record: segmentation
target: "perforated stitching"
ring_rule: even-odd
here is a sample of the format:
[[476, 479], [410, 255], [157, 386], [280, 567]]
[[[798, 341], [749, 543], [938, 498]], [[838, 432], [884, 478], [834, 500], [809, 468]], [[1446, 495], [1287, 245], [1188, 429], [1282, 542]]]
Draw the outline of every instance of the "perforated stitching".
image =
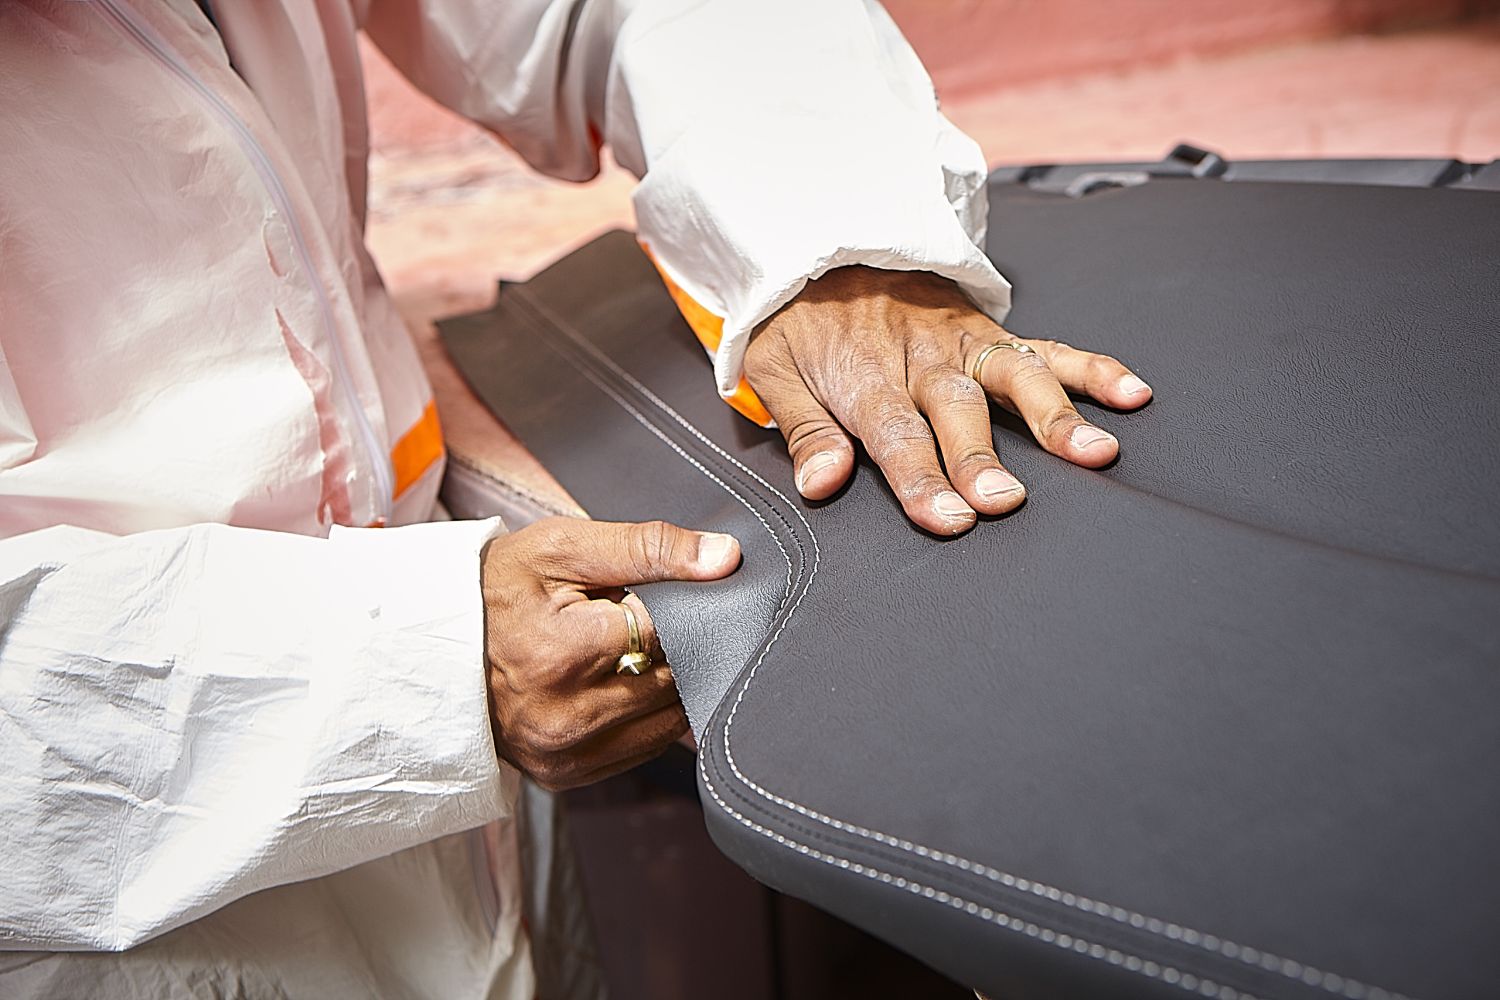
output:
[[[813, 545], [812, 566], [794, 602], [751, 666], [726, 720], [723, 747], [732, 772], [741, 783], [769, 801], [825, 825], [984, 877], [1010, 888], [1032, 894], [1082, 912], [1102, 916], [1135, 929], [1195, 947], [1351, 1000], [1413, 1000], [1406, 995], [1376, 987], [1225, 939], [1026, 879], [914, 842], [833, 818], [763, 788], [740, 770], [731, 754], [731, 730], [739, 707], [761, 664], [800, 606], [817, 573], [822, 552], [815, 532], [799, 508], [777, 489], [714, 442], [637, 379], [540, 304], [527, 303], [612, 374], [629, 384], [690, 434], [780, 499], [805, 527]], [[791, 558], [766, 520], [741, 495], [688, 454], [586, 367], [583, 373], [658, 438], [748, 509], [772, 536], [788, 563], [788, 594], [793, 587]], [[743, 817], [722, 800], [700, 754], [700, 772], [716, 803], [748, 828], [810, 855], [819, 854]], [[841, 868], [854, 863], [829, 855]], [[796, 528], [779, 516], [796, 540]], [[1224, 986], [1235, 996], [1256, 1000]]]

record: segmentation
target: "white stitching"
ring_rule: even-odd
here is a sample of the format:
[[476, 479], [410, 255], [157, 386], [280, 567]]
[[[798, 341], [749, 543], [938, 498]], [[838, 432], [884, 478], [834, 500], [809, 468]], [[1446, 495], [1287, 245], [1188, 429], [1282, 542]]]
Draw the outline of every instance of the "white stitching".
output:
[[782, 604], [791, 592], [793, 585], [793, 560], [776, 533], [762, 515], [737, 491], [725, 483], [673, 441], [629, 402], [585, 369], [585, 375], [630, 414], [634, 419], [691, 465], [733, 497], [758, 520], [781, 552], [787, 567]]
[[1053, 946], [1108, 963], [1205, 997], [1220, 1000], [1258, 1000], [1254, 995], [1137, 956], [986, 907], [962, 897], [880, 869], [821, 851], [763, 826], [738, 812], [722, 798], [700, 760], [700, 767], [711, 795], [722, 810], [744, 826], [800, 854], [837, 868], [896, 887]]
[[[1412, 998], [1192, 929], [1068, 892], [874, 830], [835, 819], [765, 789], [738, 769], [729, 742], [735, 715], [762, 662], [800, 606], [816, 576], [822, 554], [816, 533], [799, 508], [766, 480], [732, 456], [627, 371], [540, 304], [531, 305], [557, 328], [704, 444], [774, 494], [800, 519], [813, 543], [813, 563], [801, 591], [751, 667], [726, 720], [723, 746], [733, 774], [745, 785], [764, 798], [825, 825], [966, 871], [1016, 889], [1159, 936], [1187, 944], [1352, 1000], [1408, 1000]], [[593, 373], [584, 368], [584, 373], [657, 437], [752, 512], [780, 548], [788, 566], [787, 594], [793, 587], [791, 558], [768, 523], [741, 494], [696, 461]], [[747, 827], [823, 860], [824, 855], [750, 821], [729, 807], [719, 795], [700, 755], [700, 772], [717, 803]], [[1225, 986], [1233, 995], [1250, 1000], [1256, 999]], [[853, 863], [838, 857], [832, 863]], [[880, 874], [867, 866], [856, 866]]]
[[743, 773], [735, 762], [730, 744], [732, 726], [739, 706], [767, 652], [809, 591], [820, 560], [820, 548], [815, 531], [797, 506], [771, 484], [730, 455], [627, 372], [615, 369], [689, 432], [776, 495], [802, 521], [814, 543], [814, 566], [798, 599], [750, 671], [727, 718], [723, 743], [727, 760], [736, 777], [762, 797], [826, 825], [964, 870], [1013, 888], [1145, 930], [1153, 934], [1218, 953], [1256, 967], [1356, 1000], [1411, 1000], [1399, 994], [1365, 984], [1207, 934], [1064, 891], [884, 833], [832, 818], [767, 790]]

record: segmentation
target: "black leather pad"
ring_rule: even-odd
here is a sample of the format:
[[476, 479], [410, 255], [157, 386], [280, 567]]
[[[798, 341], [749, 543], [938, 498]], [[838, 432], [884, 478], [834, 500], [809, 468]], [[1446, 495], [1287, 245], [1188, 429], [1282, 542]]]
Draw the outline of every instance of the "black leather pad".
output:
[[1031, 490], [1021, 510], [947, 542], [914, 530], [866, 460], [846, 494], [823, 506], [799, 500], [779, 435], [751, 427], [714, 397], [706, 359], [628, 235], [611, 234], [501, 297], [495, 311], [447, 324], [446, 343], [477, 391], [595, 517], [669, 520], [736, 533], [746, 550], [743, 568], [724, 584], [641, 588], [671, 658], [700, 743], [700, 782], [709, 828], [723, 850], [759, 878], [865, 926], [963, 982], [999, 997], [1490, 998], [1500, 987], [1500, 468], [1500, 195], [1466, 191], [1160, 180], [1076, 199], [994, 186], [990, 252], [1018, 289], [1011, 329], [1117, 353], [1154, 385], [1155, 401], [1132, 416], [1082, 408], [1122, 439], [1122, 460], [1102, 472], [1078, 469], [1042, 453], [1008, 417], [996, 417], [998, 451]]

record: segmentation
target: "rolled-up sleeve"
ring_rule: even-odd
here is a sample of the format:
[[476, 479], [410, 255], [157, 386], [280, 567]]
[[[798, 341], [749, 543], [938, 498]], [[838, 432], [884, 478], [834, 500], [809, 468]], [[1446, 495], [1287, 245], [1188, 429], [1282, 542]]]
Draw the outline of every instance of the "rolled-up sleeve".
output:
[[325, 539], [208, 524], [118, 537], [64, 526], [0, 540], [0, 806], [7, 818], [0, 831], [7, 876], [0, 880], [0, 948], [107, 951], [128, 947], [260, 889], [326, 874], [506, 815], [519, 779], [497, 762], [490, 729], [484, 667], [480, 554], [499, 522], [447, 522], [393, 529], [336, 529]]
[[374, 0], [367, 23], [372, 35], [404, 71], [441, 101], [496, 131], [541, 170], [574, 180], [595, 174], [601, 143], [607, 141], [621, 164], [644, 179], [634, 195], [639, 234], [701, 341], [714, 354], [717, 388], [730, 400], [740, 394], [743, 354], [754, 328], [827, 270], [848, 265], [935, 272], [957, 281], [984, 312], [1001, 321], [1010, 306], [1010, 288], [982, 252], [986, 214], [984, 159], [977, 145], [940, 114], [929, 77], [896, 26], [875, 0], [576, 0], [529, 0], [500, 7], [464, 0]]

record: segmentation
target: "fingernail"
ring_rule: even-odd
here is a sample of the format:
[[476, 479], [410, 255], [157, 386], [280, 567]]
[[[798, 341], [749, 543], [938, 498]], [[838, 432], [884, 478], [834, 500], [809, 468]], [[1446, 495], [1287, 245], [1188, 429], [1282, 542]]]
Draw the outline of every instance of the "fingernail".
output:
[[1116, 442], [1113, 436], [1093, 426], [1085, 424], [1075, 428], [1070, 435], [1071, 445], [1081, 451], [1104, 442]]
[[1149, 386], [1141, 379], [1133, 375], [1129, 375], [1121, 379], [1118, 384], [1120, 389], [1124, 394], [1133, 396], [1149, 390]]
[[799, 468], [796, 474], [796, 485], [799, 492], [804, 490], [806, 482], [815, 474], [833, 465], [836, 459], [832, 453], [822, 452], [811, 457]]
[[976, 491], [984, 498], [991, 499], [1007, 494], [1012, 494], [1025, 491], [1023, 485], [1014, 477], [1001, 469], [986, 469], [976, 477], [975, 484]]
[[732, 536], [719, 533], [703, 533], [700, 537], [697, 559], [700, 568], [711, 571], [720, 569], [735, 541]]
[[946, 491], [938, 494], [933, 501], [933, 508], [940, 515], [946, 518], [967, 518], [973, 516], [974, 512], [958, 493], [950, 491]]

